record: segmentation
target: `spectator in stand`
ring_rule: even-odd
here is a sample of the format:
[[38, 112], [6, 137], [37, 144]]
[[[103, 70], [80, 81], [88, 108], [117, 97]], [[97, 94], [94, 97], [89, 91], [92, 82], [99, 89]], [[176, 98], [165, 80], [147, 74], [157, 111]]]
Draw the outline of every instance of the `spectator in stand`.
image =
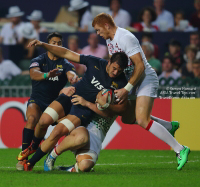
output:
[[0, 43], [3, 43], [5, 45], [13, 45], [17, 44], [20, 39], [21, 39], [21, 35], [19, 33], [19, 28], [24, 24], [21, 20], [21, 16], [25, 15], [24, 14], [24, 12], [22, 12], [18, 6], [11, 6], [8, 11], [9, 13], [5, 16], [10, 19], [10, 23], [5, 23], [1, 31], [0, 38]]
[[154, 48], [154, 52], [153, 56], [158, 59], [159, 57], [159, 49], [158, 45], [152, 43], [153, 36], [152, 33], [148, 32], [144, 33], [143, 33], [141, 41], [143, 41], [141, 43], [145, 42], [149, 42], [153, 44]]
[[191, 45], [190, 45], [185, 48], [185, 52], [187, 57], [187, 60], [185, 64], [184, 63], [181, 69], [181, 73], [183, 78], [190, 77], [190, 78], [194, 78], [194, 75], [192, 71], [192, 63], [195, 61], [197, 52], [197, 48], [195, 46]]
[[193, 63], [192, 66], [194, 77], [200, 79], [200, 59], [196, 59]]
[[194, 7], [196, 10], [196, 12], [192, 14], [192, 16], [190, 18], [190, 22], [193, 27], [197, 27], [199, 31], [200, 29], [200, 0], [194, 0]]
[[27, 22], [28, 23], [24, 23], [19, 29], [20, 34], [22, 37], [20, 41], [19, 42], [22, 46], [23, 44], [24, 52], [24, 58], [26, 59], [30, 59], [34, 58], [38, 56], [37, 48], [31, 49], [33, 48], [27, 48], [28, 45], [32, 40], [37, 39], [38, 36], [36, 31], [31, 23]]
[[[198, 51], [197, 50], [196, 59], [200, 59], [200, 36], [198, 32], [194, 32], [190, 34], [190, 45], [192, 45], [196, 47]], [[187, 62], [187, 57], [185, 53], [184, 56], [184, 58]]]
[[43, 33], [48, 31], [47, 30], [45, 27], [41, 27], [40, 25], [41, 21], [45, 20], [43, 18], [43, 16], [42, 11], [38, 10], [34, 10], [29, 17], [28, 15], [27, 17], [28, 21], [29, 19], [30, 21], [33, 25], [36, 31], [38, 36], [37, 38], [39, 41], [39, 33]]
[[98, 35], [95, 33], [91, 33], [88, 38], [88, 40], [87, 40], [89, 45], [83, 48], [82, 50], [82, 54], [95, 56], [101, 58], [105, 58], [103, 57], [107, 56], [107, 47], [104, 45], [99, 44], [98, 41]]
[[153, 44], [152, 44], [149, 42], [144, 42], [143, 44], [142, 42], [142, 46], [141, 44], [144, 53], [146, 57], [148, 62], [156, 72], [158, 74], [160, 74], [162, 69], [161, 66], [161, 62], [157, 59], [153, 57], [154, 48]]
[[8, 79], [12, 79], [13, 76], [16, 76], [22, 73], [21, 69], [14, 63], [10, 60], [4, 60], [3, 57], [2, 53], [2, 49], [0, 47], [0, 80]]
[[174, 27], [174, 21], [173, 14], [170, 12], [164, 9], [164, 0], [154, 0], [154, 4], [156, 15], [157, 13], [157, 19], [151, 24], [154, 24], [158, 26], [161, 32], [162, 31], [172, 31]]
[[169, 47], [168, 48], [169, 52], [165, 53], [165, 55], [169, 55], [173, 58], [174, 64], [174, 68], [179, 71], [181, 67], [185, 62], [183, 58], [183, 55], [181, 53], [181, 43], [178, 41], [174, 39], [171, 39], [169, 43]]
[[153, 21], [155, 21], [157, 16], [153, 8], [151, 7], [147, 7], [145, 8], [140, 12], [139, 19], [140, 23], [135, 23], [133, 26], [136, 30], [140, 32], [142, 31], [151, 32], [155, 32], [159, 30], [159, 28], [155, 25], [152, 24]]
[[189, 21], [184, 19], [184, 12], [182, 11], [178, 11], [175, 13], [174, 20], [175, 25], [174, 29], [175, 31], [179, 31], [190, 32], [197, 30], [189, 24]]
[[129, 27], [131, 24], [131, 17], [128, 11], [127, 11], [123, 9], [121, 9], [121, 0], [109, 0], [110, 10], [108, 13], [109, 14], [113, 17], [115, 24], [120, 27], [123, 28]]
[[[79, 39], [77, 35], [70, 35], [68, 38], [68, 43], [67, 41], [68, 49], [69, 49], [77, 53], [81, 54], [82, 51], [81, 50], [79, 47]], [[79, 76], [81, 76], [85, 73], [86, 69], [86, 66], [82, 64], [75, 63], [71, 61], [69, 62], [71, 63], [75, 66], [76, 72]]]
[[[180, 76], [181, 78], [181, 74], [175, 69], [173, 67], [174, 64], [172, 63], [174, 62], [172, 57], [170, 56], [165, 56], [162, 63], [162, 72], [160, 76], [159, 77], [159, 81], [161, 78], [165, 78], [166, 80], [170, 78], [173, 78], [175, 80], [179, 78]], [[162, 85], [166, 82], [164, 80], [162, 81], [160, 81], [160, 85]], [[173, 81], [170, 81], [169, 84], [172, 85], [173, 83]]]
[[[70, 0], [70, 8], [69, 6], [68, 11], [77, 11], [79, 15], [79, 26], [78, 30], [81, 32], [93, 31], [92, 22], [92, 15], [88, 7], [89, 7], [89, 3], [85, 1], [81, 0]], [[71, 26], [73, 26], [72, 24]], [[70, 26], [70, 23], [69, 24]]]

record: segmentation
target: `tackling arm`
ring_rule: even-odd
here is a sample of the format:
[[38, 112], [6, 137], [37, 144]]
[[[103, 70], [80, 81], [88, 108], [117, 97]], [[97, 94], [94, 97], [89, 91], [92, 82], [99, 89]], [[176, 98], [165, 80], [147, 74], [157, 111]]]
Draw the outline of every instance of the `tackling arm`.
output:
[[34, 40], [28, 44], [28, 47], [36, 46], [40, 46], [44, 48], [48, 51], [56, 56], [61, 58], [65, 58], [71, 61], [78, 63], [80, 63], [80, 54], [74, 52], [66, 48], [54, 45], [52, 45], [42, 42], [38, 40]]

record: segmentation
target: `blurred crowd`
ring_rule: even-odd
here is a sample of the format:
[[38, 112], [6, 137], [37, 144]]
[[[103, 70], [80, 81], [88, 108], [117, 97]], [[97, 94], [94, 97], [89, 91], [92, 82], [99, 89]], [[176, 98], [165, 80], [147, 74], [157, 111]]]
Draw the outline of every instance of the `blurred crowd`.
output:
[[[173, 15], [170, 11], [165, 9], [165, 0], [152, 0], [152, 6], [144, 7], [138, 15], [138, 22], [132, 22], [131, 13], [121, 8], [122, 0], [110, 0], [108, 9], [105, 9], [113, 18], [117, 26], [130, 30], [132, 32], [143, 32], [142, 38], [140, 43], [148, 61], [158, 74], [161, 86], [163, 78], [167, 79], [171, 78], [175, 80], [179, 78], [188, 78], [192, 79], [196, 78], [200, 79], [200, 35], [198, 31], [200, 30], [200, 0], [194, 0], [194, 4], [195, 12], [191, 15], [189, 20], [185, 19], [185, 15], [183, 11], [179, 10]], [[42, 10], [33, 10], [31, 14], [25, 16], [25, 12], [18, 6], [10, 6], [4, 18], [0, 18], [0, 23], [3, 19], [2, 27], [0, 33], [0, 44], [6, 46], [12, 46], [13, 50], [17, 49], [17, 55], [18, 59], [5, 59], [0, 47], [0, 80], [9, 79], [18, 74], [28, 74], [29, 63], [31, 59], [39, 55], [37, 48], [27, 48], [27, 44], [32, 40], [40, 38], [40, 33], [49, 32], [48, 29], [41, 25], [44, 20]], [[79, 40], [85, 40], [85, 38], [79, 38], [78, 35], [72, 34], [66, 39], [66, 46], [71, 50], [81, 54], [86, 54], [108, 59], [107, 46], [99, 43], [99, 40], [91, 25], [94, 16], [91, 11], [91, 6], [87, 1], [81, 0], [70, 0], [67, 12], [73, 14], [75, 11], [78, 16], [78, 24], [70, 22], [66, 23], [70, 26], [76, 28], [76, 31], [81, 32], [90, 32], [87, 39], [88, 45], [81, 49], [79, 45]], [[160, 57], [160, 47], [152, 42], [152, 32], [173, 32], [189, 32], [189, 42], [187, 46], [183, 48], [180, 41], [175, 39], [171, 39], [168, 44], [168, 51], [165, 52], [164, 57]], [[81, 77], [87, 69], [84, 65], [78, 65], [72, 62], [75, 66], [76, 70]]]

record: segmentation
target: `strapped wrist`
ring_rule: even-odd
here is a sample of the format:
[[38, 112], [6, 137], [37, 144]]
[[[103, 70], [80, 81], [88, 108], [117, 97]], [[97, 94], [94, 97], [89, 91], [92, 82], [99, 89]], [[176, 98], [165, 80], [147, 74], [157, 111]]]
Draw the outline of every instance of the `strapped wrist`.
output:
[[46, 79], [48, 78], [48, 73], [44, 73], [43, 75], [45, 80]]
[[126, 86], [123, 88], [126, 89], [129, 93], [131, 91], [134, 86], [128, 82]]

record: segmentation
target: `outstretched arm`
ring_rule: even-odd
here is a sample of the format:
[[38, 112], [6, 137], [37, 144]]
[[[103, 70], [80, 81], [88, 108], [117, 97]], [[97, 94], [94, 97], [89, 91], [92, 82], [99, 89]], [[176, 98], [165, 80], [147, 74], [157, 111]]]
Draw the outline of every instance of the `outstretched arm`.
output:
[[58, 46], [45, 43], [38, 40], [34, 40], [28, 44], [28, 47], [36, 46], [40, 46], [44, 48], [51, 53], [57, 56], [57, 57], [64, 58], [65, 58], [71, 61], [78, 63], [80, 63], [80, 54], [74, 52], [66, 48]]

